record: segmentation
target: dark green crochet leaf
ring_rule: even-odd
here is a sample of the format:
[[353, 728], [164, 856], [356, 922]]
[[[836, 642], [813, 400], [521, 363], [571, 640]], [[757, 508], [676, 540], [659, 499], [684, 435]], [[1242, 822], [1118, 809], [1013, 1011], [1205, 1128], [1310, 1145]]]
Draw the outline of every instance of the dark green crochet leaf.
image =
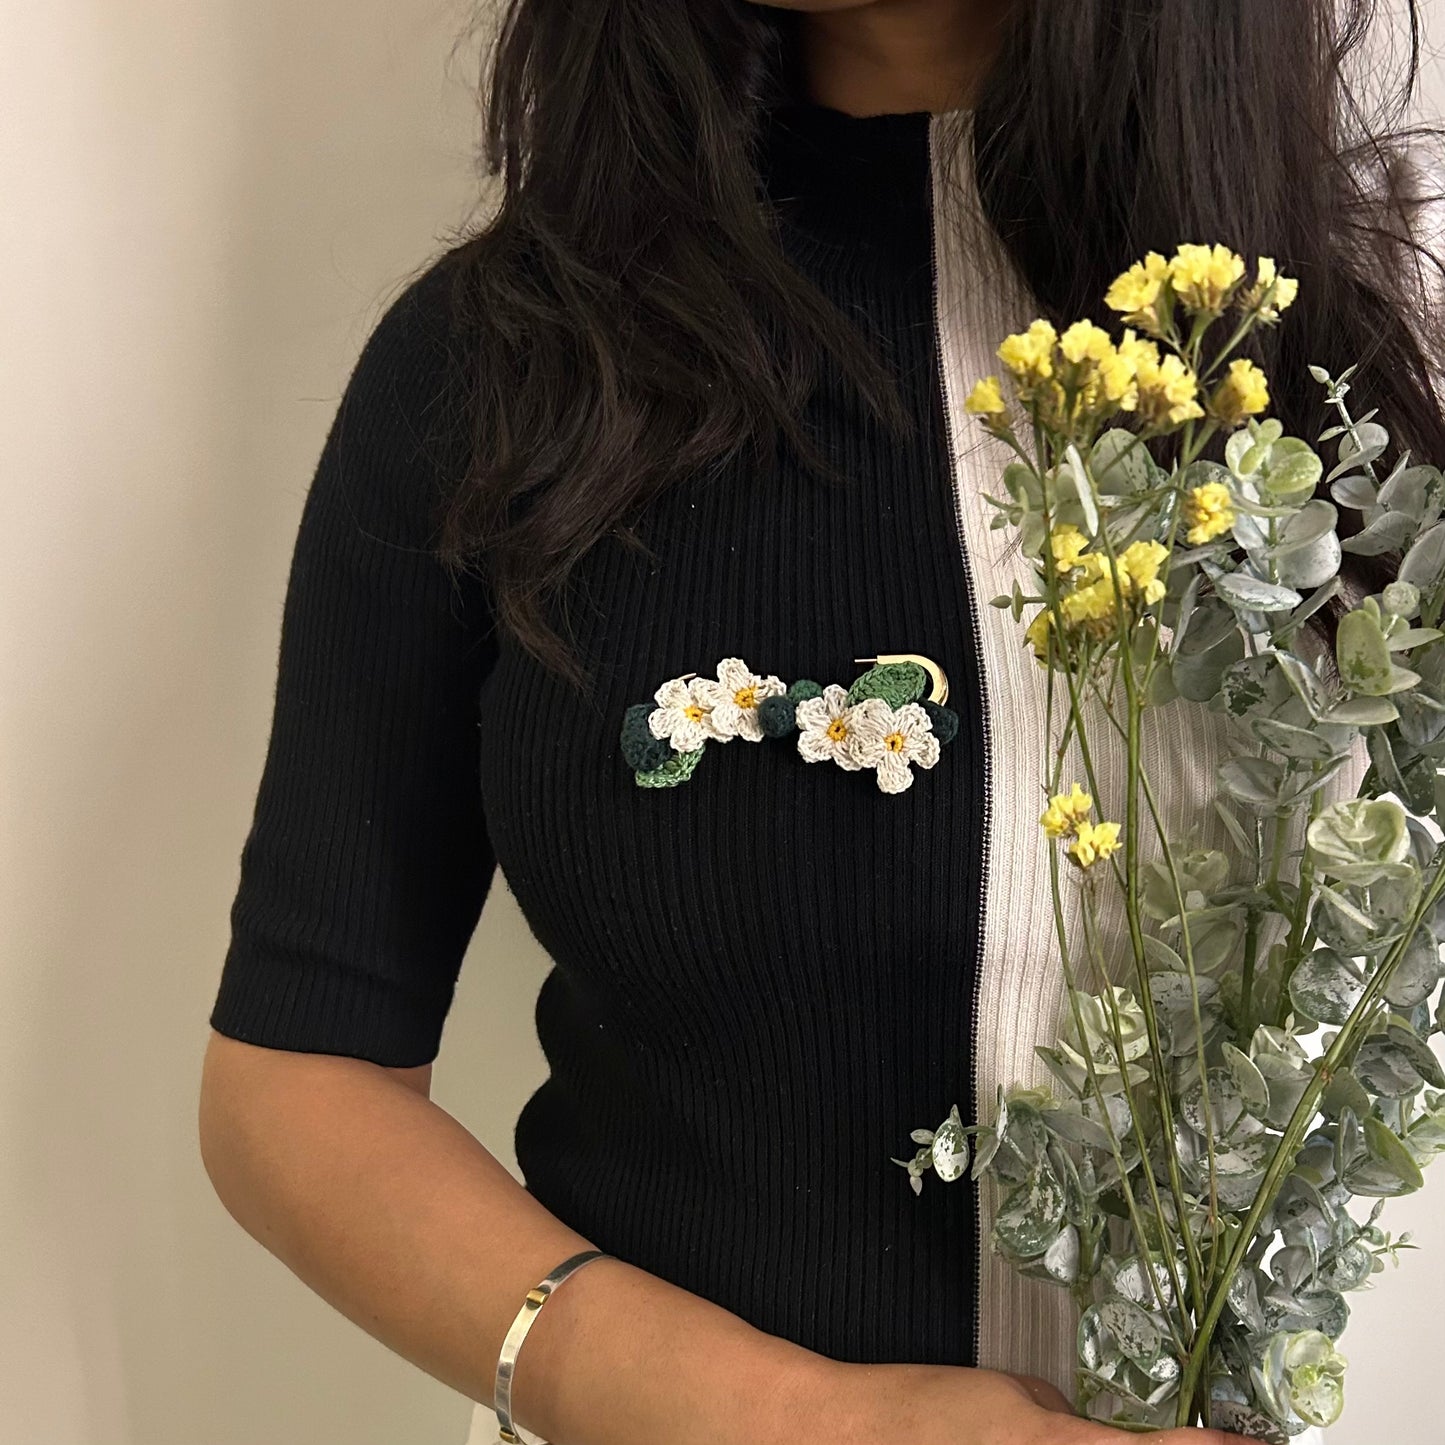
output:
[[883, 699], [894, 709], [923, 697], [929, 689], [929, 678], [924, 668], [917, 663], [902, 663], [880, 664], [870, 669], [854, 681], [847, 694], [847, 704], [853, 705], [864, 699], [875, 697]]
[[705, 749], [699, 748], [690, 752], [674, 753], [671, 758], [660, 767], [649, 772], [636, 772], [635, 777], [637, 785], [642, 787], [657, 788], [676, 786], [690, 778]]

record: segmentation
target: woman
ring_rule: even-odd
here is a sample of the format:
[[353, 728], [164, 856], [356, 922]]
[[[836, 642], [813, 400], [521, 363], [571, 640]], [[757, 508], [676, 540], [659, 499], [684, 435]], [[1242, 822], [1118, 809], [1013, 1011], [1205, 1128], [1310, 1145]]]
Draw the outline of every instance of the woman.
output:
[[[726, 0], [512, 0], [495, 60], [487, 142], [506, 183], [500, 214], [416, 279], [372, 334], [333, 425], [305, 509], [286, 601], [273, 732], [244, 862], [204, 1076], [201, 1138], [208, 1171], [237, 1219], [337, 1308], [439, 1379], [489, 1403], [500, 1347], [529, 1287], [578, 1250], [607, 1252], [549, 1299], [519, 1358], [512, 1408], [523, 1426], [563, 1445], [753, 1441], [1103, 1445], [1115, 1432], [1065, 1415], [1070, 1374], [1066, 1304], [1017, 1282], [987, 1251], [990, 1201], [964, 1183], [912, 1193], [891, 1158], [925, 1119], [988, 1110], [997, 1083], [1023, 1077], [1057, 1019], [1031, 792], [1042, 716], [1011, 621], [987, 606], [1013, 573], [986, 524], [1000, 453], [962, 416], [961, 397], [1005, 334], [1037, 314], [1096, 317], [1107, 282], [1145, 250], [1201, 239], [1275, 257], [1303, 286], [1287, 325], [1258, 338], [1286, 428], [1311, 437], [1324, 423], [1305, 364], [1360, 365], [1355, 385], [1419, 454], [1445, 457], [1445, 420], [1431, 386], [1432, 294], [1404, 236], [1410, 176], [1362, 132], [1341, 69], [1369, 31], [1365, 0], [1337, 28], [1326, 0], [799, 0], [784, 9]], [[552, 1070], [515, 1129], [525, 1189], [427, 1096], [459, 963], [498, 863], [554, 965], [537, 1000], [537, 1030]], [[942, 711], [885, 758], [764, 742], [758, 704], [786, 680], [847, 685], [871, 657], [924, 655], [948, 678], [957, 736]], [[641, 715], [651, 736], [692, 726], [723, 745], [677, 787], [637, 787], [648, 736], [618, 737]], [[1182, 801], [1215, 743], [1180, 733], [1167, 746]]]

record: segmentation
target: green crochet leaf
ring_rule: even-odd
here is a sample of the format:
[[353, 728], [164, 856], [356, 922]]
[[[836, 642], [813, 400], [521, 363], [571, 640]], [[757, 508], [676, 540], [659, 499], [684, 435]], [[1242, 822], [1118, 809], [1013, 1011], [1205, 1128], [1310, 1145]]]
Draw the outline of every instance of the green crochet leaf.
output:
[[649, 772], [635, 772], [635, 780], [638, 786], [653, 788], [672, 787], [686, 781], [695, 769], [705, 749], [699, 748], [689, 752], [674, 753], [664, 764]]
[[900, 663], [880, 664], [870, 669], [855, 680], [848, 690], [847, 701], [850, 706], [866, 698], [879, 697], [895, 708], [922, 698], [929, 689], [929, 678], [924, 668], [917, 663]]

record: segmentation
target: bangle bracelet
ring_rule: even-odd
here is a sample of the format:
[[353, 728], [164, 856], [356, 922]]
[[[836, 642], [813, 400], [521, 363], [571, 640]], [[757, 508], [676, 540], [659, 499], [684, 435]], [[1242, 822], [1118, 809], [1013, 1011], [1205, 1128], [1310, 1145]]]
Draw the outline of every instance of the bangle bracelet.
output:
[[602, 1250], [590, 1249], [569, 1257], [528, 1293], [504, 1340], [497, 1365], [494, 1389], [494, 1407], [498, 1422], [501, 1441], [511, 1445], [548, 1445], [545, 1441], [515, 1425], [511, 1410], [511, 1388], [517, 1357], [522, 1343], [546, 1300], [557, 1286], [576, 1270], [595, 1259], [608, 1257]]

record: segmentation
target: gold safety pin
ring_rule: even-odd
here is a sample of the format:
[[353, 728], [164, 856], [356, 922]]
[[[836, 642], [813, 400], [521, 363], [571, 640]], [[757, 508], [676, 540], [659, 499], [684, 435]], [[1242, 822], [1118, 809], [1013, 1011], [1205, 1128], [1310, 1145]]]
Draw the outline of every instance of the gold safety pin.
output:
[[931, 683], [929, 700], [938, 705], [946, 704], [949, 692], [948, 680], [942, 668], [930, 658], [917, 654], [885, 654], [870, 658], [855, 658], [854, 662], [884, 664], [913, 663], [922, 667], [929, 676]]

